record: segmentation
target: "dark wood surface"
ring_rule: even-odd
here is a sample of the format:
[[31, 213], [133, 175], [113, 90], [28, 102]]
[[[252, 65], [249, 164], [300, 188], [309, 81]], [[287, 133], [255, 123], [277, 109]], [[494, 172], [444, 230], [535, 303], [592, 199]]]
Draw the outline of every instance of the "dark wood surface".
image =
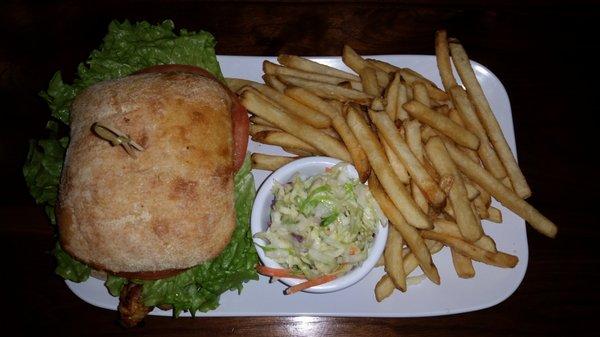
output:
[[[93, 3], [60, 1], [11, 1], [0, 4], [0, 102], [1, 106], [0, 147], [2, 185], [0, 189], [0, 251], [4, 264], [0, 278], [3, 313], [0, 317], [1, 335], [71, 336], [129, 335], [160, 336], [213, 336], [217, 335], [258, 336], [294, 335], [303, 336], [465, 336], [539, 336], [598, 335], [592, 317], [599, 299], [598, 278], [598, 168], [595, 157], [597, 153], [597, 89], [597, 27], [600, 12], [594, 4], [538, 1], [429, 1], [288, 2], [282, 3], [262, 2], [128, 1], [122, 0]], [[61, 70], [67, 79], [71, 78], [76, 66], [100, 43], [110, 19], [121, 19], [157, 21], [172, 18], [179, 27], [210, 30], [218, 40], [217, 53], [243, 55], [272, 55], [283, 52], [310, 55], [339, 55], [342, 45], [347, 42], [363, 54], [433, 54], [433, 34], [437, 28], [446, 28], [463, 42], [471, 57], [490, 68], [503, 81], [511, 100], [520, 162], [534, 192], [530, 202], [561, 226], [554, 241], [529, 230], [530, 259], [527, 273], [521, 285], [510, 298], [494, 307], [476, 312], [442, 317], [385, 319], [372, 318], [284, 317], [178, 319], [149, 317], [142, 327], [127, 331], [117, 326], [115, 312], [96, 308], [76, 298], [53, 272], [54, 261], [49, 252], [53, 245], [53, 231], [40, 208], [35, 206], [25, 187], [21, 172], [29, 139], [42, 135], [49, 111], [36, 93], [45, 88], [54, 71]]]

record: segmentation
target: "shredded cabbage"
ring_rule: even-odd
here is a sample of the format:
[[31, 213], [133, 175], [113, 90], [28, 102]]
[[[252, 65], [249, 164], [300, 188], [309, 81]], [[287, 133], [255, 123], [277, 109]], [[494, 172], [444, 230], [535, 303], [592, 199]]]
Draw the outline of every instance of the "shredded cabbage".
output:
[[298, 174], [287, 184], [275, 183], [273, 189], [275, 199], [271, 214], [271, 223], [267, 231], [256, 235], [268, 243], [263, 248], [267, 256], [293, 272], [309, 279], [330, 274], [342, 274], [361, 264], [367, 258], [369, 249], [372, 245], [380, 223], [384, 224], [386, 219], [367, 187], [349, 176], [345, 163], [340, 163], [324, 173], [303, 180]]

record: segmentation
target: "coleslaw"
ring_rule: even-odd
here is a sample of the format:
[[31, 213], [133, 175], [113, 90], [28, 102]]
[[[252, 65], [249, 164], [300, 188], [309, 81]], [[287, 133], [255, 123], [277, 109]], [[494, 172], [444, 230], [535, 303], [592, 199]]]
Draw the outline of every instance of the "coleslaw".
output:
[[268, 243], [262, 247], [266, 255], [294, 274], [310, 279], [330, 274], [341, 275], [361, 264], [367, 257], [369, 249], [372, 245], [380, 224], [387, 225], [387, 220], [368, 189], [355, 178], [350, 177], [344, 163], [340, 163], [325, 172], [304, 180], [297, 174], [290, 183], [283, 184], [276, 182], [273, 187], [275, 198], [272, 207], [271, 222], [267, 231], [255, 235]]

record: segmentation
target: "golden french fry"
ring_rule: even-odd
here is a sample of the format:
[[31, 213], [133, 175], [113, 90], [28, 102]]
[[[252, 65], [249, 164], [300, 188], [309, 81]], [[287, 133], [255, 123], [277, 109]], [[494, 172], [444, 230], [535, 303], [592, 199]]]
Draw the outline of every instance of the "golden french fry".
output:
[[319, 154], [314, 154], [304, 150], [290, 147], [282, 147], [283, 150], [288, 153], [298, 155], [296, 156], [304, 157], [313, 156]]
[[322, 154], [318, 149], [298, 138], [286, 132], [280, 130], [278, 131], [263, 131], [257, 132], [252, 134], [252, 140], [256, 142], [266, 144], [279, 146], [284, 147], [288, 147], [300, 149], [307, 152], [317, 155]]
[[344, 44], [342, 56], [342, 61], [351, 69], [358, 74], [360, 74], [363, 68], [368, 66], [364, 59], [349, 46]]
[[424, 162], [424, 154], [422, 142], [421, 129], [421, 125], [418, 120], [411, 120], [404, 123], [403, 124], [407, 144], [409, 148], [418, 160], [422, 163]]
[[502, 221], [502, 215], [501, 211], [497, 208], [490, 206], [487, 211], [488, 215], [485, 219], [496, 223], [501, 223]]
[[271, 87], [281, 93], [283, 93], [286, 87], [286, 85], [277, 78], [277, 76], [266, 74], [262, 76], [264, 82], [270, 87]]
[[[458, 124], [462, 126], [462, 124], [455, 120], [450, 116], [450, 111], [454, 109], [451, 109], [447, 104], [443, 104], [441, 105], [435, 106], [434, 110], [439, 113], [440, 113], [449, 117]], [[433, 107], [436, 102], [434, 101], [430, 101], [430, 103], [432, 106]]]
[[431, 107], [431, 104], [429, 96], [426, 87], [425, 83], [421, 81], [417, 81], [413, 83], [413, 99], [419, 102], [428, 107]]
[[258, 124], [251, 123], [249, 126], [249, 133], [251, 136], [263, 131], [280, 131], [282, 130], [275, 127]]
[[363, 87], [361, 82], [353, 81], [346, 81], [339, 83], [338, 86], [348, 89], [353, 89], [359, 91], [363, 91]]
[[378, 86], [383, 88], [387, 86], [389, 82], [389, 78], [386, 72], [381, 70], [376, 67], [371, 66], [357, 53], [349, 46], [345, 45], [343, 49], [342, 58], [343, 62], [350, 68], [359, 75], [364, 68], [368, 67], [373, 69], [377, 78]]
[[[384, 274], [377, 284], [376, 283], [375, 292], [377, 301], [380, 302], [384, 299], [390, 296], [395, 288], [395, 286], [388, 274]], [[419, 265], [418, 260], [412, 252], [403, 252], [403, 267], [407, 276], [414, 271]], [[441, 250], [444, 246], [440, 243], [436, 241], [426, 240], [426, 245], [429, 250], [431, 255], [435, 254]]]
[[381, 88], [385, 88], [389, 85], [390, 81], [390, 77], [389, 77], [388, 73], [375, 69], [375, 72], [377, 80], [378, 86]]
[[[490, 193], [480, 186], [480, 185], [473, 181], [471, 181], [472, 185], [480, 192], [480, 194], [477, 198], [481, 200], [481, 204], [485, 206], [485, 207], [489, 207], [491, 205], [491, 201], [492, 201]], [[463, 173], [463, 178], [468, 178]]]
[[444, 210], [445, 214], [449, 216], [453, 219], [455, 218], [455, 214], [450, 202], [447, 202], [444, 207]]
[[[403, 139], [388, 115], [383, 112], [379, 112], [369, 111], [371, 119], [387, 142], [402, 162], [412, 178], [423, 192], [429, 201], [437, 208], [441, 207], [446, 197], [433, 178], [428, 173], [421, 162], [417, 159]], [[368, 156], [369, 151], [365, 149]]]
[[506, 177], [507, 173], [505, 168], [493, 148], [481, 122], [465, 91], [461, 87], [455, 86], [450, 88], [450, 94], [458, 112], [466, 128], [477, 136], [480, 141], [480, 145], [477, 151], [481, 160], [484, 165], [496, 178], [501, 179]]
[[342, 78], [347, 80], [359, 82], [360, 80], [359, 76], [322, 64], [305, 58], [293, 55], [281, 54], [278, 57], [278, 61], [279, 63], [288, 67], [309, 72], [327, 75]]
[[266, 74], [277, 76], [286, 75], [313, 81], [327, 83], [337, 85], [344, 82], [349, 80], [324, 74], [308, 72], [292, 68], [286, 67], [281, 66], [268, 61], [263, 61], [263, 69]]
[[458, 40], [454, 39], [449, 41], [449, 46], [453, 61], [459, 75], [476, 109], [478, 116], [486, 130], [489, 137], [512, 182], [515, 191], [521, 198], [526, 198], [531, 195], [531, 191], [522, 172], [521, 171], [504, 136], [499, 124], [493, 113], [481, 86], [476, 77], [467, 54]]
[[370, 108], [370, 109], [376, 111], [380, 112], [384, 110], [384, 104], [382, 99], [378, 97], [376, 97], [376, 99], [375, 97], [371, 103]]
[[396, 120], [398, 104], [398, 99], [400, 80], [400, 75], [396, 72], [392, 81], [387, 88], [385, 97], [386, 101], [386, 105], [385, 108], [386, 112], [394, 122]]
[[410, 181], [410, 177], [406, 169], [398, 157], [384, 139], [380, 135], [380, 140], [384, 148], [387, 157], [391, 167], [394, 172], [403, 184], [408, 184]]
[[366, 63], [370, 66], [378, 69], [387, 73], [393, 73], [401, 69], [401, 68], [380, 60], [372, 59], [365, 59]]
[[350, 162], [351, 158], [344, 144], [336, 139], [325, 134], [319, 130], [285, 113], [282, 109], [271, 103], [257, 91], [247, 90], [241, 96], [242, 103], [248, 110], [272, 123], [286, 132], [299, 138], [328, 156], [340, 159], [344, 161]]
[[438, 241], [454, 249], [459, 253], [471, 259], [491, 265], [504, 268], [513, 268], [518, 262], [518, 257], [513, 255], [507, 254], [499, 251], [495, 253], [490, 252], [478, 247], [471, 243], [449, 235], [429, 230], [421, 231], [422, 238]]
[[[408, 251], [404, 256], [403, 260], [405, 273], [408, 277], [419, 265], [419, 261], [418, 260], [412, 251]], [[425, 243], [431, 255], [438, 253], [444, 246], [442, 243], [435, 241], [429, 240], [425, 240]]]
[[376, 97], [380, 96], [380, 88], [378, 87], [377, 78], [376, 74], [375, 69], [367, 66], [368, 67], [363, 67], [359, 73], [363, 89], [364, 92], [372, 96]]
[[557, 226], [544, 216], [537, 210], [514, 192], [505, 186], [486, 170], [469, 160], [467, 156], [459, 150], [453, 145], [447, 142], [446, 147], [453, 160], [462, 172], [474, 182], [478, 184], [500, 202], [505, 206], [524, 219], [535, 229], [541, 233], [549, 237], [555, 237], [557, 232]]
[[448, 196], [453, 208], [456, 221], [462, 235], [468, 242], [473, 242], [479, 239], [483, 234], [483, 228], [473, 213], [464, 183], [458, 169], [449, 155], [440, 137], [431, 137], [425, 146], [428, 157], [437, 171], [442, 176], [449, 176], [453, 177], [453, 183], [448, 194]]
[[315, 110], [308, 107], [268, 86], [260, 84], [253, 84], [252, 87], [259, 91], [262, 94], [280, 106], [288, 112], [311, 126], [318, 128], [325, 128], [331, 125], [331, 121], [329, 117]]
[[[462, 238], [462, 235], [456, 223], [448, 220], [442, 219], [435, 219], [434, 222], [434, 231], [450, 235], [458, 238]], [[481, 248], [491, 252], [497, 252], [496, 248], [495, 243], [492, 238], [486, 235], [484, 235], [478, 240], [472, 243], [480, 248]]]
[[432, 128], [427, 125], [424, 125], [422, 130], [421, 131], [421, 138], [423, 142], [430, 140], [428, 139], [434, 136], [439, 136], [439, 133]]
[[480, 191], [475, 187], [473, 185], [470, 181], [464, 179], [464, 177], [463, 176], [463, 181], [465, 185], [467, 192], [468, 199], [471, 201], [478, 197], [480, 195]]
[[343, 117], [338, 109], [311, 92], [299, 87], [292, 87], [285, 90], [286, 95], [328, 116], [332, 121], [332, 125], [337, 132], [341, 137], [349, 152], [353, 163], [358, 172], [361, 182], [365, 182], [369, 175], [371, 170], [369, 162], [365, 153]]
[[413, 179], [410, 183], [410, 187], [412, 196], [415, 201], [419, 207], [423, 212], [423, 213], [428, 214], [429, 212], [429, 205], [427, 200], [423, 193]]
[[466, 147], [475, 150], [479, 147], [479, 138], [474, 134], [454, 122], [447, 117], [438, 113], [437, 113], [421, 103], [414, 100], [403, 105], [410, 115], [422, 122], [437, 130], [448, 137], [453, 140], [458, 144]]
[[497, 252], [497, 250], [496, 245], [494, 241], [490, 236], [486, 235], [484, 235], [477, 241], [474, 244], [479, 247], [488, 251], [493, 252]]
[[381, 302], [382, 301], [386, 298], [390, 296], [395, 288], [395, 286], [388, 274], [384, 274], [381, 278], [377, 283], [374, 291], [377, 302]]
[[437, 64], [440, 76], [442, 80], [443, 86], [447, 93], [451, 88], [457, 85], [456, 80], [453, 75], [447, 38], [447, 34], [445, 30], [438, 30], [435, 35], [435, 47]]
[[473, 278], [475, 275], [475, 271], [473, 267], [472, 260], [469, 258], [459, 253], [455, 249], [451, 249], [451, 254], [453, 265], [455, 269], [457, 275], [461, 278]]
[[473, 209], [476, 215], [480, 218], [486, 218], [489, 216], [488, 212], [488, 208], [483, 202], [481, 198], [475, 198], [472, 202]]
[[407, 288], [406, 283], [406, 275], [403, 266], [403, 254], [402, 256], [403, 239], [400, 233], [391, 225], [388, 231], [388, 236], [384, 253], [385, 270], [392, 280], [396, 288], [402, 291], [406, 291]]
[[[456, 109], [452, 108], [453, 109], [449, 109], [448, 113], [446, 115], [454, 122], [462, 127], [466, 127], [460, 115]], [[461, 150], [463, 150], [474, 162], [479, 163], [480, 159], [478, 153], [475, 151], [462, 146], [460, 146]], [[482, 148], [482, 144], [480, 138], [480, 145], [478, 150], [479, 152]]]
[[435, 86], [435, 84], [421, 75], [412, 70], [408, 68], [403, 68], [398, 71], [401, 73], [402, 77], [408, 84], [413, 85], [413, 83], [417, 81], [421, 81], [425, 82], [428, 93], [431, 98], [437, 101], [447, 101], [449, 97], [445, 92]]
[[398, 87], [398, 94], [396, 112], [397, 112], [396, 119], [399, 120], [404, 121], [410, 118], [409, 117], [409, 116], [405, 109], [404, 110], [403, 104], [404, 104], [409, 101], [408, 98], [408, 93], [406, 85], [402, 83], [400, 83]]
[[431, 228], [431, 224], [424, 213], [422, 213], [404, 186], [397, 177], [391, 168], [388, 162], [384, 151], [381, 144], [374, 133], [364, 119], [354, 108], [350, 107], [348, 111], [347, 121], [350, 128], [360, 143], [368, 158], [375, 173], [381, 182], [384, 188], [396, 206], [411, 225], [417, 228]]
[[257, 83], [252, 81], [244, 79], [236, 78], [225, 78], [225, 81], [229, 89], [234, 92], [238, 92], [241, 88], [252, 83]]
[[254, 115], [250, 116], [250, 121], [252, 124], [268, 126], [271, 127], [276, 128], [274, 125], [262, 118]]
[[369, 105], [373, 97], [363, 92], [338, 86], [320, 82], [316, 82], [290, 76], [284, 75], [278, 77], [279, 79], [289, 85], [297, 86], [308, 90], [323, 98], [337, 99], [344, 102], [349, 101], [364, 105]]
[[338, 133], [334, 128], [329, 127], [327, 128], [320, 129], [322, 132], [336, 139], [341, 140], [343, 140], [342, 139]]
[[253, 153], [251, 156], [252, 169], [257, 169], [274, 171], [286, 164], [291, 162], [298, 158], [281, 156], [263, 154], [257, 153]]
[[429, 250], [416, 229], [408, 224], [401, 213], [388, 196], [376, 176], [371, 175], [369, 179], [369, 188], [373, 196], [378, 203], [384, 213], [391, 223], [400, 233], [408, 246], [417, 259], [423, 271], [432, 282], [439, 284], [440, 280], [437, 269], [434, 264]]

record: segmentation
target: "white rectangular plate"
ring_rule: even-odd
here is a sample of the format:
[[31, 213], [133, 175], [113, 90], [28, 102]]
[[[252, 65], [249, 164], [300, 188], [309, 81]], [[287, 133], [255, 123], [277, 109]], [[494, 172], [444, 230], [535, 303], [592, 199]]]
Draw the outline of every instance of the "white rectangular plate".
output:
[[[503, 269], [475, 262], [476, 276], [470, 280], [456, 277], [448, 247], [433, 257], [441, 277], [441, 285], [437, 286], [426, 279], [418, 285], [410, 286], [406, 293], [396, 292], [380, 304], [374, 299], [374, 286], [384, 272], [382, 268], [373, 269], [363, 280], [351, 287], [335, 293], [323, 294], [298, 293], [291, 296], [283, 296], [284, 285], [278, 282], [270, 284], [267, 278], [261, 276], [260, 280], [247, 283], [239, 296], [236, 291], [222, 294], [219, 309], [205, 313], [198, 313], [197, 316], [295, 316], [300, 315], [378, 317], [411, 317], [445, 315], [478, 310], [493, 306], [508, 298], [517, 288], [525, 275], [528, 261], [528, 248], [524, 220], [494, 201], [495, 206], [502, 210], [504, 221], [500, 225], [484, 221], [484, 229], [496, 242], [499, 250], [518, 256], [519, 262], [514, 269]], [[476, 63], [472, 64], [486, 94], [491, 106], [514, 153], [516, 153], [515, 141], [510, 104], [506, 91], [496, 76], [486, 68]], [[275, 57], [218, 56], [224, 76], [242, 78], [261, 82], [262, 63], [265, 59], [276, 62]], [[109, 295], [102, 281], [91, 278], [83, 283], [66, 282], [68, 286], [78, 297], [95, 306], [116, 310], [118, 299]], [[399, 66], [412, 68], [441, 86], [434, 56], [418, 55], [382, 55], [373, 57]], [[279, 147], [259, 144], [250, 141], [249, 151], [272, 154], [285, 154]], [[318, 57], [312, 59], [340, 69], [348, 70], [339, 57]], [[257, 189], [270, 172], [254, 170]], [[171, 316], [172, 312], [155, 309], [150, 315]], [[420, 269], [412, 274], [420, 274]], [[188, 312], [182, 316], [191, 316]]]

